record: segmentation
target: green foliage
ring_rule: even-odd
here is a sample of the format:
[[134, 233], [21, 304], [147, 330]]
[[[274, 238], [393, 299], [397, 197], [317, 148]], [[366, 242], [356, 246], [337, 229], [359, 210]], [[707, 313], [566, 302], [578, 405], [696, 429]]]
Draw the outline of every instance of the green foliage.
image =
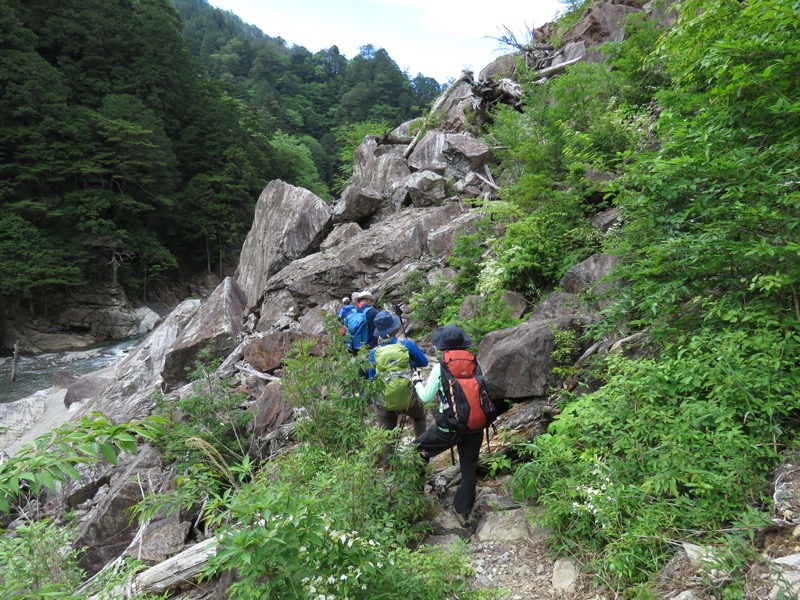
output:
[[346, 187], [352, 178], [353, 172], [355, 152], [367, 135], [380, 135], [392, 129], [389, 121], [369, 121], [338, 126], [334, 131], [335, 140], [338, 148], [337, 161], [339, 174], [334, 177], [333, 188], [338, 194]]
[[281, 38], [270, 38], [233, 15], [202, 2], [174, 0], [178, 13], [167, 1], [115, 3], [112, 11], [99, 0], [50, 6], [41, 0], [3, 0], [3, 51], [0, 61], [4, 92], [0, 101], [0, 150], [3, 155], [0, 222], [0, 293], [7, 302], [30, 301], [58, 290], [96, 284], [122, 284], [130, 295], [146, 300], [148, 284], [178, 269], [224, 272], [235, 261], [251, 222], [254, 203], [267, 181], [280, 178], [329, 200], [339, 149], [333, 133], [337, 127], [367, 120], [387, 122], [386, 130], [419, 115], [439, 85], [420, 74], [411, 82], [382, 49], [371, 49], [350, 62], [334, 47], [312, 54], [302, 46], [289, 48]]
[[73, 594], [83, 580], [84, 574], [77, 562], [79, 551], [70, 547], [74, 536], [70, 530], [58, 527], [48, 520], [23, 524], [16, 528], [12, 536], [0, 536], [0, 596], [10, 600], [26, 598], [32, 599], [78, 597]]
[[574, 365], [578, 357], [579, 348], [576, 330], [568, 328], [562, 329], [558, 325], [552, 324], [550, 329], [554, 337], [554, 347], [551, 353], [551, 358], [554, 362], [553, 373], [563, 379], [567, 379], [578, 373]]
[[375, 384], [367, 380], [364, 375], [369, 367], [366, 348], [355, 357], [349, 352], [338, 333], [338, 327], [334, 319], [329, 322], [329, 338], [322, 345], [311, 341], [302, 341], [295, 344], [284, 361], [285, 374], [282, 383], [282, 397], [304, 412], [297, 422], [297, 433], [300, 438], [327, 452], [345, 455], [360, 448], [363, 438], [363, 420], [369, 400], [376, 394]]
[[509, 473], [513, 465], [512, 460], [505, 453], [492, 452], [490, 453], [485, 453], [481, 456], [480, 463], [486, 467], [488, 476], [493, 478], [499, 475]]
[[192, 394], [177, 401], [161, 396], [156, 398], [156, 413], [166, 420], [166, 425], [161, 433], [153, 441], [164, 455], [165, 463], [177, 462], [179, 467], [184, 468], [197, 463], [226, 465], [230, 463], [240, 463], [248, 452], [248, 425], [254, 413], [245, 409], [246, 395], [231, 391], [229, 382], [215, 378], [199, 363], [192, 375], [194, 381]]
[[274, 135], [269, 144], [273, 151], [273, 170], [275, 178], [281, 179], [288, 183], [307, 189], [324, 199], [331, 199], [329, 190], [319, 176], [309, 148], [291, 136], [279, 132]]
[[665, 348], [660, 360], [609, 359], [606, 385], [596, 392], [569, 403], [552, 424], [548, 435], [538, 437], [529, 449], [532, 459], [514, 475], [514, 488], [523, 498], [532, 495], [548, 506], [546, 518], [562, 548], [586, 547], [597, 554], [597, 569], [620, 586], [645, 581], [671, 556], [662, 539], [687, 531], [712, 532], [735, 520], [750, 504], [760, 502], [767, 489], [767, 476], [782, 446], [788, 442], [800, 404], [799, 379], [790, 359], [798, 350], [799, 335], [763, 326], [748, 330], [699, 330]]
[[478, 223], [475, 231], [470, 233], [463, 233], [459, 232], [454, 235], [454, 244], [448, 261], [450, 266], [458, 271], [453, 281], [459, 293], [463, 295], [475, 293], [479, 283], [479, 277], [483, 268], [485, 254], [487, 250], [486, 242], [491, 224], [487, 218]]
[[[410, 550], [393, 536], [397, 508], [387, 509], [387, 501], [394, 490], [410, 484], [421, 495], [418, 482], [398, 479], [383, 480], [383, 473], [374, 467], [374, 453], [363, 464], [366, 454], [345, 458], [317, 453], [315, 457], [304, 453], [298, 460], [313, 462], [305, 467], [311, 478], [303, 488], [296, 477], [287, 482], [257, 478], [232, 499], [218, 533], [218, 548], [206, 571], [208, 576], [235, 568], [238, 576], [228, 593], [238, 598], [259, 598], [268, 597], [304, 598], [321, 594], [362, 598], [389, 597], [439, 598], [464, 591], [468, 572], [464, 555], [436, 550]], [[350, 526], [349, 510], [366, 500], [360, 511], [372, 517], [358, 528]], [[297, 467], [286, 465], [296, 475]], [[335, 467], [327, 472], [319, 466]], [[368, 476], [373, 481], [365, 482], [361, 476]], [[368, 514], [378, 508], [379, 514]], [[348, 481], [355, 474], [355, 482]]]
[[635, 106], [647, 106], [658, 92], [670, 84], [663, 55], [659, 56], [655, 51], [658, 40], [665, 30], [658, 20], [649, 19], [645, 12], [630, 14], [625, 23], [625, 42], [610, 42], [603, 45], [602, 51], [609, 56], [610, 60], [617, 72], [617, 77], [620, 83], [619, 96], [625, 103]]
[[448, 320], [443, 319], [441, 323], [443, 325], [449, 322], [454, 322], [464, 329], [470, 336], [475, 346], [479, 345], [484, 336], [490, 332], [515, 326], [522, 322], [522, 318], [516, 318], [511, 315], [511, 307], [506, 299], [504, 291], [497, 291], [479, 298], [479, 304], [472, 303], [473, 317], [466, 319], [460, 316], [454, 316]]
[[80, 476], [77, 467], [105, 460], [115, 465], [120, 453], [132, 453], [136, 451], [136, 440], [138, 435], [152, 441], [160, 433], [164, 423], [160, 418], [152, 417], [137, 423], [115, 425], [103, 415], [95, 414], [91, 418], [87, 417], [71, 422], [37, 438], [0, 465], [0, 512], [9, 513], [12, 507], [22, 501], [21, 495], [24, 489], [37, 496], [44, 488], [55, 492], [57, 482], [65, 482], [70, 479], [79, 480]]

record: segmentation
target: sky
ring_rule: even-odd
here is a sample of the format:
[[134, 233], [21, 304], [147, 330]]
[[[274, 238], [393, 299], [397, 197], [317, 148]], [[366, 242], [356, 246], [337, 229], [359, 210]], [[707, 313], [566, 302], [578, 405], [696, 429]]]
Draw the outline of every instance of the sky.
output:
[[514, 33], [518, 41], [528, 41], [527, 30], [552, 21], [566, 6], [558, 0], [390, 0], [209, 0], [210, 5], [233, 12], [245, 22], [256, 26], [269, 36], [282, 38], [288, 45], [303, 46], [312, 53], [336, 45], [347, 59], [357, 56], [359, 47], [372, 43], [375, 49], [384, 48], [402, 70], [407, 70], [411, 78], [419, 73], [443, 83], [458, 77], [465, 68], [477, 73], [497, 57], [512, 51], [494, 39], [504, 36], [506, 28]]

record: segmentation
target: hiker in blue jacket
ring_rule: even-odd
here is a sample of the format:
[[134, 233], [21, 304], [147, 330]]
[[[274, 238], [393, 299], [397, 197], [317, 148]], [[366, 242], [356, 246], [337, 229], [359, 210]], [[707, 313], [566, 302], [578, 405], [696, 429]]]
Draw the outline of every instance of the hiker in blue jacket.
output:
[[[378, 342], [375, 332], [375, 327], [374, 322], [378, 312], [374, 307], [376, 299], [374, 295], [367, 291], [359, 291], [352, 294], [352, 299], [358, 310], [364, 311], [367, 319], [369, 337], [368, 344], [370, 348], [374, 348]], [[368, 306], [371, 310], [365, 310]]]
[[[407, 351], [409, 356], [408, 368], [411, 371], [428, 365], [428, 359], [422, 351], [413, 341], [406, 339], [399, 342], [396, 335], [401, 323], [400, 318], [387, 311], [381, 311], [375, 317], [375, 334], [378, 339], [378, 346], [370, 351], [368, 359], [374, 365], [368, 371], [369, 379], [373, 380], [377, 374], [376, 367], [376, 354], [381, 352], [381, 348], [386, 348], [390, 345], [401, 343]], [[412, 418], [415, 435], [420, 436], [426, 429], [426, 413], [423, 405], [413, 392], [413, 386], [409, 385], [407, 394], [408, 402], [402, 410], [390, 410], [382, 406], [380, 402], [376, 402], [376, 410], [379, 424], [383, 429], [392, 430], [397, 426], [398, 420], [404, 413]], [[409, 372], [408, 376], [409, 380], [413, 373]]]
[[[477, 479], [477, 468], [480, 450], [483, 439], [483, 432], [467, 433], [459, 433], [439, 424], [442, 420], [437, 417], [437, 423], [418, 436], [415, 441], [425, 461], [455, 446], [457, 447], [461, 472], [461, 480], [453, 501], [455, 515], [462, 526], [467, 525], [475, 502]], [[438, 361], [433, 367], [424, 384], [418, 374], [412, 378], [417, 396], [425, 404], [430, 404], [439, 399], [439, 418], [444, 411], [446, 399], [442, 385], [441, 365]], [[432, 344], [438, 351], [455, 350], [468, 350], [473, 344], [468, 334], [456, 325], [451, 324], [437, 329], [432, 335]]]

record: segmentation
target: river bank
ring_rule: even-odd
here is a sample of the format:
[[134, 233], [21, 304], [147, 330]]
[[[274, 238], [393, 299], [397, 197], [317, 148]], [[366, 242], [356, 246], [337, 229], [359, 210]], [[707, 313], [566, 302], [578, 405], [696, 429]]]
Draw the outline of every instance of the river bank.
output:
[[[25, 445], [46, 434], [69, 420], [78, 411], [80, 403], [73, 404], [68, 409], [63, 402], [67, 392], [67, 388], [50, 387], [38, 391], [24, 398], [11, 402], [0, 403], [0, 456], [13, 456]], [[112, 378], [116, 367], [116, 363], [92, 372], [92, 374]]]

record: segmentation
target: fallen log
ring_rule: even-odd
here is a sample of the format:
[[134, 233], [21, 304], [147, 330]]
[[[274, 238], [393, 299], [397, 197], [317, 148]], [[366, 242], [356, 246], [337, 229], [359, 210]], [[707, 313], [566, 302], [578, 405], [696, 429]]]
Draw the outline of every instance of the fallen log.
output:
[[217, 539], [212, 537], [188, 548], [182, 552], [138, 574], [130, 581], [116, 587], [110, 592], [105, 592], [101, 595], [92, 596], [89, 600], [126, 600], [144, 595], [162, 594], [168, 591], [187, 585], [196, 583], [198, 577], [208, 558], [216, 553]]
[[557, 65], [538, 70], [535, 77], [537, 81], [563, 72], [568, 67], [582, 61], [584, 57], [579, 57]]

